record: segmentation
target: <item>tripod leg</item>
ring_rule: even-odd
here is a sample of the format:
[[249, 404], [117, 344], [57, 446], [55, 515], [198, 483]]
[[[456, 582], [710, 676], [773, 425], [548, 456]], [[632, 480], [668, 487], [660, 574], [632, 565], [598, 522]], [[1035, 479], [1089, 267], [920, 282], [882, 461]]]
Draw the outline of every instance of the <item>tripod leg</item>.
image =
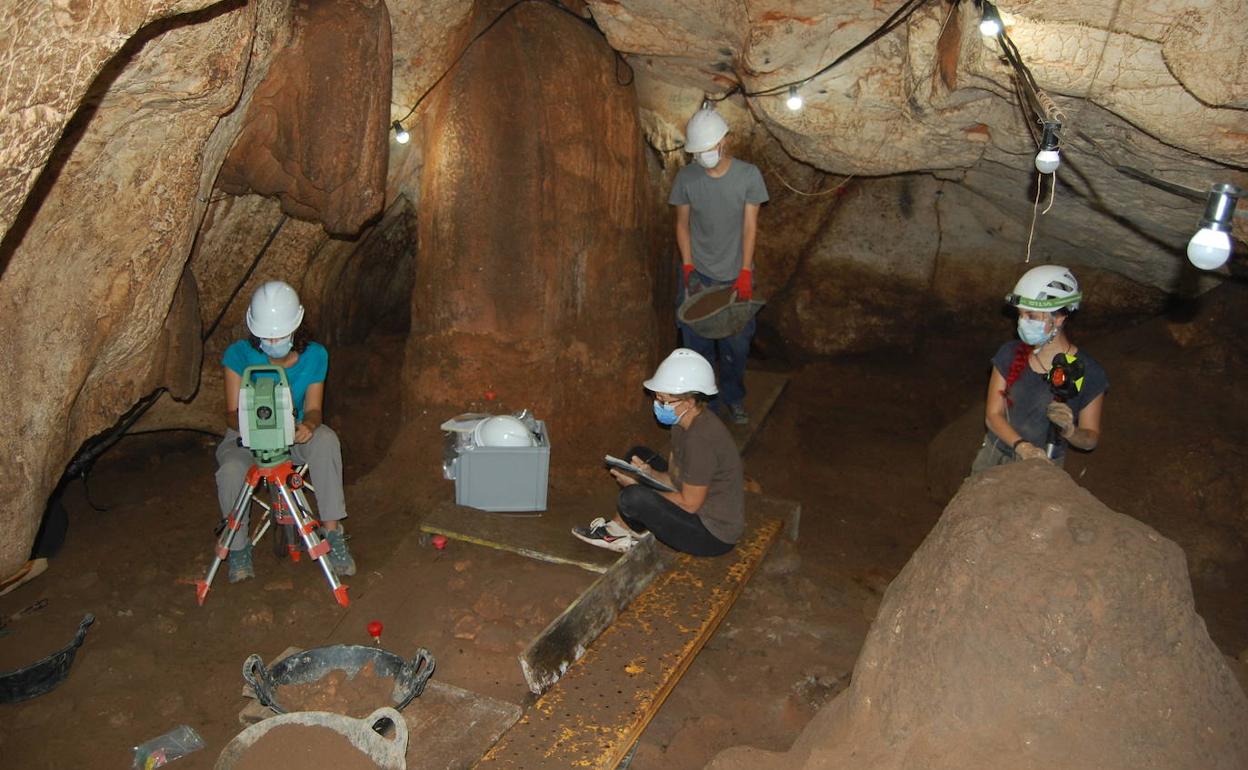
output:
[[341, 584], [336, 573], [325, 557], [330, 548], [329, 542], [318, 535], [316, 529], [316, 523], [309, 514], [306, 500], [298, 489], [290, 489], [284, 481], [278, 484], [278, 491], [295, 521], [296, 528], [310, 555], [321, 567], [337, 602], [344, 607], [350, 605], [346, 585]]
[[255, 487], [258, 482], [258, 476], [253, 475], [255, 470], [254, 465], [238, 495], [216, 544], [213, 560], [204, 579], [196, 583], [197, 602], [201, 607], [204, 603], [208, 592], [222, 562], [228, 557], [230, 546], [241, 529], [242, 513], [247, 510], [254, 495]]

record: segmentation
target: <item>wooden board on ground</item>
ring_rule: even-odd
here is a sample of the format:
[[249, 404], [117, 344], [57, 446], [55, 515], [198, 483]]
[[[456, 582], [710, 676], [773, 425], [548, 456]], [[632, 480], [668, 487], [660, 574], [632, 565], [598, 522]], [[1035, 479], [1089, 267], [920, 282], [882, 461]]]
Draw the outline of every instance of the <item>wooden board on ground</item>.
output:
[[668, 565], [674, 560], [675, 553], [659, 545], [653, 536], [642, 540], [620, 558], [537, 636], [519, 657], [521, 668], [531, 691], [539, 695], [556, 682], [571, 665], [584, 654], [585, 649], [614, 621], [620, 611]]
[[607, 769], [619, 764], [727, 612], [785, 524], [781, 518], [750, 516], [745, 534], [735, 550], [717, 559], [679, 555], [672, 566], [642, 591], [551, 689], [546, 692], [476, 765], [483, 768], [578, 767]]
[[617, 553], [586, 544], [571, 535], [571, 527], [585, 525], [597, 515], [610, 516], [612, 511], [595, 512], [585, 510], [584, 501], [552, 503], [540, 518], [520, 517], [483, 511], [456, 505], [448, 501], [438, 505], [426, 516], [421, 525], [422, 531], [514, 553], [547, 562], [573, 565], [593, 572], [604, 573], [619, 558]]
[[[408, 705], [401, 713], [407, 723], [409, 735], [406, 763], [408, 770], [465, 770], [521, 717], [522, 709], [516, 705], [431, 679], [421, 696]], [[250, 687], [244, 686], [244, 695], [250, 699], [239, 715], [240, 724], [250, 725], [275, 715], [273, 711], [256, 701]], [[300, 649], [291, 647], [269, 662], [270, 666]]]
[[780, 397], [789, 380], [788, 374], [767, 371], [747, 370], [745, 378], [746, 394], [744, 405], [751, 421], [745, 425], [738, 425], [726, 420], [725, 422], [734, 438], [739, 452], [744, 453], [747, 446], [758, 432]]

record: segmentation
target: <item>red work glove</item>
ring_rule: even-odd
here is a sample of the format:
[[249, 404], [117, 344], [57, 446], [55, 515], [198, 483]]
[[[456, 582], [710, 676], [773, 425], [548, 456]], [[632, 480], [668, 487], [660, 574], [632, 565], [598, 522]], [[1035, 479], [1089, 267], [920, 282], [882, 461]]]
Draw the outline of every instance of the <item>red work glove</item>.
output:
[[752, 271], [749, 269], [742, 269], [734, 285], [739, 300], [750, 300], [752, 297]]
[[682, 263], [683, 281], [685, 286], [688, 287], [690, 275], [695, 271], [693, 263]]

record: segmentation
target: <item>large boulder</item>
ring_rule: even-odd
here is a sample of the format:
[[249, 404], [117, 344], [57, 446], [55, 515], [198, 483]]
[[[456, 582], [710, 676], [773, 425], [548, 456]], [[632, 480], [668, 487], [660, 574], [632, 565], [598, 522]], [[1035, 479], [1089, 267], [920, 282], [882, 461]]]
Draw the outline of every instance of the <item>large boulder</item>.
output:
[[723, 752], [708, 767], [718, 770], [854, 767], [862, 770], [1093, 767], [1106, 769], [1229, 770], [1248, 767], [1248, 701], [1195, 611], [1183, 553], [1177, 545], [1131, 517], [1112, 511], [1051, 464], [1035, 461], [994, 468], [969, 480], [886, 593], [854, 671], [852, 686], [815, 716], [788, 753], [739, 748]]

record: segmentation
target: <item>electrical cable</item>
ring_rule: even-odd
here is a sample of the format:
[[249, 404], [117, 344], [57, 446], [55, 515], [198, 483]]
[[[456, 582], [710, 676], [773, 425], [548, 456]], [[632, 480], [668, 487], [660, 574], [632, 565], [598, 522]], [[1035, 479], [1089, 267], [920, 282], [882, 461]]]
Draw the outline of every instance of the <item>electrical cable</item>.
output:
[[919, 8], [930, 0], [905, 0], [902, 5], [889, 16], [882, 25], [878, 27], [856, 44], [838, 56], [832, 61], [809, 76], [756, 91], [746, 91], [739, 82], [723, 94], [718, 96], [706, 96], [705, 100], [714, 103], [720, 102], [738, 93], [747, 98], [776, 95], [785, 92], [791, 87], [800, 87], [814, 80], [850, 58], [886, 35], [906, 20]]

